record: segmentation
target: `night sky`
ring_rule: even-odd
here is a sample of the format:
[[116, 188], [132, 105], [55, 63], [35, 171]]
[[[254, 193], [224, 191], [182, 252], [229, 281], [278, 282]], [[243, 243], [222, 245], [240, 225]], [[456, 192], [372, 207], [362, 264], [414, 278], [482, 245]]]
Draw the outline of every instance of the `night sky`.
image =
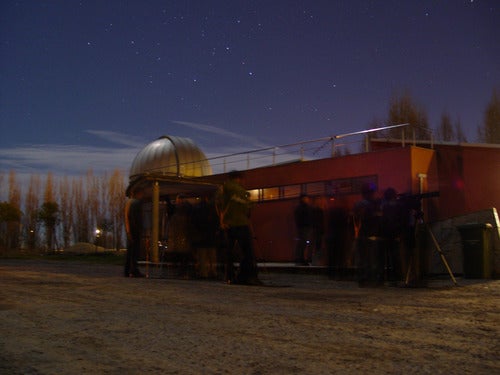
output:
[[56, 0], [16, 1], [2, 0], [0, 11], [0, 170], [43, 174], [49, 170], [57, 174], [79, 175], [90, 168], [97, 172], [119, 168], [126, 174], [136, 153], [149, 142], [164, 134], [189, 137], [209, 156], [324, 137], [368, 128], [374, 119], [386, 120], [390, 98], [396, 92], [409, 91], [417, 104], [428, 113], [430, 127], [437, 127], [442, 113], [446, 111], [454, 121], [459, 120], [470, 142], [476, 140], [476, 131], [494, 89], [500, 85], [500, 1], [336, 1], [332, 0], [196, 1], [88, 1]]

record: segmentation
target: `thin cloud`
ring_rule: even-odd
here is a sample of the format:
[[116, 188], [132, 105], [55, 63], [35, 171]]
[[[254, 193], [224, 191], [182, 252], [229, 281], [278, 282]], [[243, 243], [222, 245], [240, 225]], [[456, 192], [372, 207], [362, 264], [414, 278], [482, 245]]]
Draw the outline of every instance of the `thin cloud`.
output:
[[92, 130], [91, 129], [84, 131], [86, 132], [108, 141], [118, 144], [126, 146], [135, 147], [140, 147], [144, 146], [144, 141], [138, 137], [122, 133], [110, 131], [100, 130]]
[[172, 120], [172, 123], [189, 127], [198, 130], [230, 138], [239, 140], [250, 144], [254, 147], [261, 148], [269, 146], [262, 143], [257, 138], [229, 131], [228, 130], [210, 125], [183, 121]]
[[[50, 171], [59, 176], [67, 176], [84, 175], [89, 169], [98, 174], [112, 171], [118, 169], [127, 174], [136, 155], [147, 143], [126, 135], [110, 131], [88, 130], [87, 132], [94, 135], [123, 145], [123, 147], [106, 147], [74, 145], [42, 144], [36, 144], [0, 149], [0, 172], [14, 170], [20, 174], [45, 174]], [[271, 149], [254, 139], [213, 126], [180, 121], [176, 121], [176, 123], [209, 133], [249, 142], [253, 142], [254, 150], [231, 143], [227, 146], [211, 147], [203, 150], [209, 161], [215, 174], [234, 169], [242, 170], [294, 160], [301, 158], [300, 151], [297, 147], [293, 149], [279, 147]]]
[[35, 172], [52, 171], [57, 174], [83, 174], [90, 169], [98, 173], [111, 171], [115, 169], [128, 170], [134, 158], [138, 151], [136, 148], [114, 148], [86, 146], [58, 145], [49, 144], [47, 145], [34, 145], [12, 148], [0, 149], [0, 169], [12, 169]]

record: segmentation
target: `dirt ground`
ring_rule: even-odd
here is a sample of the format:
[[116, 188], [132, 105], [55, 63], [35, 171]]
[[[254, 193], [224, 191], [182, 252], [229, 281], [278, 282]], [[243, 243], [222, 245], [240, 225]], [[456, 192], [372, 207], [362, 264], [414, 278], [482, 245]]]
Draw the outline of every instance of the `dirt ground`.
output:
[[118, 266], [65, 262], [1, 259], [0, 264], [0, 374], [337, 374], [499, 374], [500, 280], [458, 280], [459, 286], [454, 286], [449, 279], [431, 280], [427, 288], [359, 288], [355, 282], [331, 280], [320, 274], [291, 274], [262, 271], [259, 276], [270, 286], [266, 287], [227, 285], [220, 281], [164, 279], [130, 279], [121, 277], [122, 269]]

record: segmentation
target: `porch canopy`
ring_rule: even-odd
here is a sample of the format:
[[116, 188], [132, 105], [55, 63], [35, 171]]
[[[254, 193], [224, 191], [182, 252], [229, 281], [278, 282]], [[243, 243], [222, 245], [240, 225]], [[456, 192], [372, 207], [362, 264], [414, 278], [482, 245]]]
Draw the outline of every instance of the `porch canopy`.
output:
[[208, 178], [212, 173], [212, 169], [205, 155], [194, 143], [191, 139], [173, 136], [162, 136], [144, 147], [136, 156], [131, 167], [129, 177], [129, 184], [125, 195], [131, 196], [134, 190], [139, 189], [144, 190], [146, 199], [151, 199], [152, 207], [151, 258], [153, 262], [158, 262], [159, 216], [160, 196], [175, 196], [179, 194], [190, 196], [199, 196], [213, 193], [219, 185]]

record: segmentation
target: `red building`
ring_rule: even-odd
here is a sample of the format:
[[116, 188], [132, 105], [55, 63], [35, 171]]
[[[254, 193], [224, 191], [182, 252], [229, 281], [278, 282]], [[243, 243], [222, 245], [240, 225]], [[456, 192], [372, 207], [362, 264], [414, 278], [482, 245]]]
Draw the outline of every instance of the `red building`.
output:
[[[304, 161], [289, 162], [283, 164], [243, 170], [243, 183], [255, 202], [252, 217], [256, 241], [255, 246], [257, 258], [262, 261], [293, 262], [296, 242], [296, 231], [293, 212], [302, 193], [317, 197], [327, 212], [344, 212], [348, 216], [355, 202], [360, 199], [360, 190], [363, 183], [373, 183], [380, 197], [384, 190], [391, 187], [401, 194], [416, 194], [432, 192], [439, 192], [439, 196], [423, 199], [423, 209], [426, 221], [433, 223], [487, 209], [498, 207], [500, 203], [500, 145], [452, 144], [448, 143], [432, 144], [422, 142], [406, 145], [394, 141], [371, 139], [370, 151], [357, 154]], [[148, 170], [147, 166], [150, 161], [141, 156], [142, 167], [131, 178], [129, 189], [138, 184], [151, 187], [153, 228], [161, 225], [161, 213], [158, 206], [165, 197], [172, 199], [180, 192], [196, 197], [202, 194], [212, 194], [220, 183], [224, 181], [226, 175], [203, 173], [207, 169], [205, 160], [202, 168], [190, 168], [196, 172], [191, 176], [179, 174], [180, 165], [199, 163], [200, 153], [197, 149], [193, 160], [192, 152], [176, 150], [175, 143], [186, 144], [177, 137], [161, 137], [165, 141], [169, 141], [169, 151], [161, 157], [168, 159], [170, 164], [164, 168], [157, 159], [160, 154], [155, 147], [154, 170]], [[346, 241], [342, 263], [352, 263], [349, 241]], [[159, 250], [154, 248], [160, 233], [152, 233], [153, 254]], [[494, 238], [498, 237], [498, 224], [494, 223]], [[316, 261], [324, 265], [325, 259], [324, 253]], [[165, 155], [176, 151], [175, 158]], [[349, 235], [353, 228], [345, 227]], [[172, 168], [172, 159], [178, 164]]]

